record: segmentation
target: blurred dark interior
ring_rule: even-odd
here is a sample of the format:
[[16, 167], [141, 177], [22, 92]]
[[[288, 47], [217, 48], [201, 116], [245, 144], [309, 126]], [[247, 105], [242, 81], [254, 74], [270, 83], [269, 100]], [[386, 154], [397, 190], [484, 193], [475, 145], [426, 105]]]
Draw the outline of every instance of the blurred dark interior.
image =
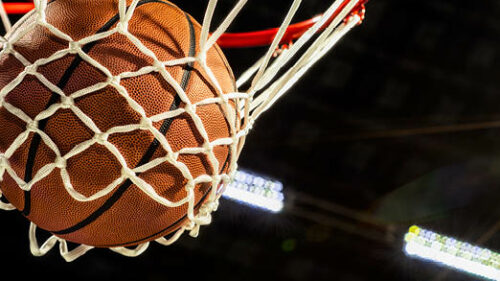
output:
[[[17, 212], [0, 212], [1, 232], [0, 262], [5, 275], [19, 265], [24, 269], [14, 274], [36, 274], [38, 278], [147, 280], [337, 280], [341, 281], [388, 280], [478, 280], [473, 276], [406, 256], [403, 250], [403, 236], [413, 224], [495, 250], [500, 251], [500, 140], [500, 1], [392, 0], [372, 0], [367, 5], [367, 17], [363, 24], [353, 30], [282, 99], [256, 123], [239, 162], [240, 167], [280, 180], [284, 183], [285, 207], [282, 213], [272, 214], [223, 199], [211, 225], [202, 229], [197, 239], [184, 235], [179, 242], [168, 248], [155, 243], [142, 255], [136, 258], [127, 258], [103, 249], [93, 250], [73, 263], [65, 263], [56, 249], [43, 257], [32, 257], [28, 243], [28, 222]], [[277, 26], [292, 1], [271, 1], [251, 0], [231, 31]], [[265, 49], [225, 50], [235, 73], [241, 73]], [[306, 0], [297, 19], [306, 19], [325, 9], [330, 1]], [[202, 22], [206, 0], [173, 1]], [[220, 2], [221, 16], [235, 1], [225, 0]]]

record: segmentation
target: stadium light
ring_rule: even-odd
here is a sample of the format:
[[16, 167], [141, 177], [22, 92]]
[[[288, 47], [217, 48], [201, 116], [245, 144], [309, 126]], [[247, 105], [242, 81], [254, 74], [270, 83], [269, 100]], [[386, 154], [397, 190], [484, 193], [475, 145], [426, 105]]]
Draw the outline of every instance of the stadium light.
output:
[[283, 184], [281, 182], [269, 179], [263, 176], [257, 175], [240, 169], [236, 174], [232, 183], [228, 184], [224, 193], [223, 197], [254, 207], [260, 208], [275, 213], [280, 212], [284, 206]]
[[476, 246], [441, 235], [428, 230], [423, 229], [417, 226], [412, 226], [409, 231], [405, 236], [405, 250], [408, 255], [415, 256], [420, 258], [438, 263], [488, 279], [495, 280], [500, 280], [500, 254], [494, 252], [490, 250]]

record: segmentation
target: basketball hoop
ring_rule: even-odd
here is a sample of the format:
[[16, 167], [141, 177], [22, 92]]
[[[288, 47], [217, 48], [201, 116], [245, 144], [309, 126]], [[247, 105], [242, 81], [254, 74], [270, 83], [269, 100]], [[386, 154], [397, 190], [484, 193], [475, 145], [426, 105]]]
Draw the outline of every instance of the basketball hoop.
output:
[[[50, 21], [51, 6], [64, 5], [64, 0], [37, 0], [33, 3], [0, 3], [0, 15], [8, 34], [0, 37], [1, 44], [0, 61], [9, 61], [10, 65], [19, 65], [19, 72], [7, 81], [0, 81], [0, 125], [6, 123], [0, 133], [0, 197], [8, 198], [9, 202], [0, 200], [0, 210], [22, 210], [19, 198], [24, 200], [48, 179], [57, 179], [59, 189], [73, 202], [67, 208], [106, 201], [97, 208], [100, 216], [107, 210], [115, 208], [113, 198], [120, 197], [126, 191], [120, 191], [124, 184], [134, 185], [136, 191], [166, 212], [171, 209], [173, 218], [181, 211], [186, 214], [168, 229], [144, 238], [142, 232], [137, 240], [122, 241], [121, 234], [107, 244], [95, 237], [85, 237], [92, 232], [77, 232], [102, 220], [96, 213], [77, 215], [84, 217], [81, 221], [64, 229], [49, 230], [53, 235], [40, 246], [36, 236], [36, 227], [50, 228], [51, 223], [28, 212], [22, 212], [32, 221], [29, 233], [31, 252], [37, 256], [43, 255], [59, 243], [60, 253], [66, 261], [72, 261], [94, 247], [110, 249], [126, 256], [137, 256], [144, 252], [152, 240], [166, 246], [172, 244], [187, 230], [195, 238], [201, 225], [210, 225], [212, 212], [216, 210], [225, 187], [236, 173], [237, 161], [255, 121], [281, 97], [350, 30], [363, 21], [365, 0], [336, 0], [320, 15], [306, 21], [291, 24], [302, 0], [294, 0], [280, 27], [259, 31], [240, 33], [225, 33], [248, 0], [239, 0], [217, 28], [211, 27], [218, 0], [209, 0], [203, 21], [199, 29], [189, 16], [180, 13], [178, 8], [162, 0], [108, 0], [115, 6], [116, 16], [96, 33], [77, 36], [64, 32]], [[142, 7], [151, 2], [167, 4], [164, 9], [188, 20], [191, 34], [191, 46], [185, 56], [162, 60], [160, 55], [131, 31], [135, 17]], [[98, 145], [104, 154], [109, 154], [119, 172], [114, 180], [91, 192], [76, 185], [69, 163]], [[104, 121], [82, 109], [79, 100], [109, 89], [128, 105], [127, 112], [137, 117], [137, 122], [108, 126], [104, 131], [99, 124]], [[69, 56], [74, 56], [79, 63], [84, 63], [104, 77], [90, 84], [71, 92], [66, 92], [66, 84], [53, 82], [43, 70]], [[107, 58], [102, 54], [90, 54], [90, 49], [113, 36], [127, 40], [136, 53], [151, 64], [135, 69], [116, 69], [101, 62]], [[138, 101], [133, 92], [136, 86], [143, 92], [144, 83], [124, 86], [124, 80], [153, 76], [161, 77], [163, 87], [176, 95], [176, 106], [148, 115], [150, 104]], [[92, 137], [63, 149], [54, 135], [46, 132], [47, 121], [63, 111], [71, 115]], [[217, 47], [230, 48], [269, 46], [267, 52], [231, 84], [226, 78], [233, 74]], [[35, 86], [50, 90], [52, 97], [46, 108], [33, 112], [32, 108], [22, 109], [24, 100], [10, 97], [28, 77], [36, 82]], [[150, 145], [166, 152], [154, 158], [155, 150], [133, 167], [128, 164], [135, 153], [119, 149], [125, 141], [123, 135], [137, 136], [138, 132], [150, 135], [155, 141]], [[67, 42], [67, 46], [47, 55], [36, 55], [33, 60], [20, 51], [32, 33], [41, 36], [37, 28], [59, 41]], [[183, 142], [168, 136], [157, 123], [172, 123], [182, 116], [189, 118], [189, 125], [198, 144], [178, 146]], [[156, 171], [166, 164], [173, 182], [182, 176], [182, 185], [177, 184], [175, 196], [167, 197], [167, 191], [160, 192], [158, 184], [148, 182], [143, 175]], [[204, 83], [209, 86], [195, 101], [188, 89], [191, 83], [189, 74], [177, 80], [172, 73], [182, 68], [184, 74], [195, 69], [201, 77], [198, 87]], [[222, 133], [201, 112], [204, 107], [215, 108], [226, 124]], [[47, 160], [37, 162], [37, 154], [32, 155], [30, 173], [23, 151], [31, 151], [36, 142], [44, 148]], [[193, 161], [183, 159], [194, 155], [203, 158], [204, 173], [195, 172]], [[25, 13], [24, 17], [12, 27], [7, 15]], [[67, 241], [82, 244], [73, 250], [68, 249]], [[73, 73], [80, 66], [73, 61]], [[40, 212], [44, 207], [30, 206]], [[103, 120], [110, 123], [120, 117]], [[74, 214], [67, 214], [64, 218], [70, 220]], [[20, 123], [25, 129], [17, 132]], [[214, 131], [218, 132], [218, 137], [213, 139]], [[141, 146], [132, 142], [128, 146]]]

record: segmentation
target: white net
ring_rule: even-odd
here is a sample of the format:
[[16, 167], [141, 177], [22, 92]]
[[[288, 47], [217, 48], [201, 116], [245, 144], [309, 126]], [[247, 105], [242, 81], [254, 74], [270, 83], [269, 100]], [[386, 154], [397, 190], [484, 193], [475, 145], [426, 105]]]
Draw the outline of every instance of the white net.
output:
[[[311, 28], [277, 57], [273, 56], [302, 1], [294, 0], [276, 36], [267, 53], [237, 79], [238, 92], [224, 92], [211, 68], [207, 65], [207, 54], [225, 32], [247, 3], [246, 0], [235, 1], [234, 7], [217, 28], [213, 29], [211, 24], [217, 7], [217, 0], [209, 0], [201, 30], [198, 51], [195, 55], [162, 62], [156, 54], [128, 30], [129, 21], [134, 17], [134, 13], [141, 0], [118, 1], [119, 21], [108, 30], [76, 40], [53, 25], [46, 18], [48, 0], [35, 0], [35, 9], [25, 16], [35, 18], [28, 27], [15, 33], [17, 23], [12, 27], [4, 10], [0, 8], [0, 14], [8, 34], [0, 37], [2, 45], [1, 57], [8, 56], [15, 59], [24, 66], [24, 70], [0, 90], [0, 107], [26, 123], [26, 129], [14, 138], [5, 150], [0, 150], [0, 183], [9, 175], [23, 192], [30, 192], [33, 186], [54, 172], [59, 172], [65, 190], [75, 201], [84, 202], [98, 200], [110, 194], [123, 182], [129, 180], [144, 193], [161, 205], [171, 208], [187, 205], [187, 219], [176, 232], [154, 241], [164, 245], [171, 245], [187, 230], [193, 237], [197, 236], [200, 226], [211, 223], [211, 213], [217, 209], [222, 186], [230, 182], [237, 168], [237, 160], [244, 146], [245, 138], [260, 115], [270, 108], [315, 63], [333, 47], [343, 35], [360, 22], [360, 18], [355, 15], [346, 19], [360, 0], [339, 0], [334, 2]], [[104, 188], [93, 194], [84, 194], [74, 187], [67, 166], [68, 161], [96, 144], [104, 146], [116, 159], [121, 166], [121, 176]], [[131, 109], [142, 117], [139, 123], [113, 127], [102, 132], [92, 118], [79, 108], [74, 100], [111, 86], [126, 100]], [[82, 49], [87, 44], [101, 40], [118, 33], [126, 37], [137, 49], [151, 60], [152, 64], [134, 71], [126, 71], [116, 75]], [[183, 103], [182, 107], [151, 116], [147, 116], [145, 108], [131, 97], [126, 87], [121, 84], [121, 80], [157, 72], [174, 90]], [[84, 61], [106, 75], [107, 79], [69, 94], [45, 77], [38, 69], [68, 55], [78, 56]], [[93, 132], [94, 137], [75, 146], [66, 153], [62, 153], [60, 148], [38, 124], [63, 109], [72, 111], [84, 125]], [[139, 130], [150, 132], [165, 151], [165, 155], [135, 168], [129, 167], [121, 152], [109, 139], [114, 134], [135, 132]], [[60, 97], [60, 102], [56, 102], [33, 117], [6, 100], [7, 95], [29, 75], [34, 77], [42, 84]], [[31, 133], [39, 135], [41, 142], [55, 153], [55, 161], [40, 168], [27, 183], [15, 170], [11, 160], [15, 153], [28, 139]], [[182, 66], [197, 62], [216, 89], [216, 96], [193, 103], [186, 92], [167, 69], [173, 66]], [[16, 45], [31, 29], [42, 26], [53, 35], [69, 43], [68, 47], [32, 62], [16, 50]], [[159, 194], [153, 186], [138, 175], [159, 166], [164, 163], [168, 163], [177, 169], [185, 179], [185, 196], [182, 200], [172, 201]], [[169, 118], [175, 118], [183, 114], [188, 114], [203, 141], [200, 146], [183, 148], [175, 151], [165, 136], [153, 124]], [[31, 250], [34, 255], [43, 255], [58, 243], [61, 255], [68, 261], [72, 261], [94, 247], [82, 244], [71, 251], [64, 239], [53, 235], [40, 246], [37, 240], [35, 223], [31, 223], [29, 234]], [[216, 104], [221, 107], [225, 117], [230, 125], [228, 137], [210, 140], [203, 122], [197, 112], [198, 108], [208, 104]], [[181, 155], [204, 154], [213, 169], [213, 173], [196, 176], [192, 175], [188, 166], [178, 159]], [[232, 156], [226, 172], [221, 172], [221, 164], [213, 151], [219, 146], [228, 147]], [[196, 211], [195, 188], [201, 184], [208, 184], [212, 187], [204, 203]], [[147, 249], [149, 242], [144, 242], [134, 248], [114, 247], [110, 249], [127, 256], [137, 256]], [[17, 209], [11, 204], [0, 200], [0, 208], [6, 210]], [[241, 120], [234, 120], [233, 103]], [[330, 22], [332, 16], [343, 7], [340, 13]]]

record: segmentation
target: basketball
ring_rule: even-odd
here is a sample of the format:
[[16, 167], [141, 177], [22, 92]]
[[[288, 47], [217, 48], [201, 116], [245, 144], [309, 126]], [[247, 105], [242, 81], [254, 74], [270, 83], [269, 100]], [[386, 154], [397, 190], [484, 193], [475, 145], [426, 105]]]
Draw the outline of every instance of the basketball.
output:
[[[12, 47], [15, 52], [9, 52], [0, 57], [0, 89], [10, 84], [14, 86], [3, 100], [33, 120], [43, 112], [50, 112], [47, 117], [30, 124], [0, 105], [0, 152], [4, 154], [26, 129], [30, 132], [7, 161], [16, 175], [28, 184], [39, 175], [39, 180], [27, 191], [23, 190], [9, 172], [5, 172], [0, 183], [0, 189], [7, 200], [40, 228], [68, 241], [98, 247], [114, 247], [138, 245], [170, 234], [181, 227], [187, 220], [188, 203], [175, 207], [168, 207], [154, 200], [129, 179], [116, 182], [122, 177], [125, 163], [127, 172], [150, 163], [148, 168], [134, 175], [150, 185], [158, 195], [175, 203], [187, 197], [186, 184], [187, 180], [178, 167], [166, 161], [158, 161], [169, 154], [150, 130], [145, 129], [148, 119], [169, 112], [182, 112], [174, 116], [152, 122], [152, 127], [165, 136], [177, 162], [186, 167], [194, 179], [203, 175], [217, 175], [228, 171], [232, 156], [228, 145], [215, 145], [212, 149], [218, 164], [204, 152], [177, 153], [188, 148], [205, 148], [207, 142], [230, 137], [236, 113], [235, 104], [229, 101], [229, 110], [217, 103], [202, 103], [194, 108], [205, 132], [201, 132], [192, 116], [184, 109], [187, 101], [192, 105], [236, 90], [235, 81], [230, 66], [217, 44], [207, 50], [206, 65], [212, 72], [211, 76], [197, 60], [176, 65], [164, 65], [163, 71], [158, 71], [158, 63], [195, 56], [200, 52], [199, 45], [201, 26], [189, 15], [171, 3], [163, 0], [140, 0], [132, 17], [125, 28], [136, 40], [132, 40], [121, 32], [75, 46], [75, 42], [92, 35], [108, 32], [120, 24], [118, 0], [87, 1], [83, 0], [53, 0], [47, 4], [45, 21], [71, 37], [71, 42], [42, 25], [32, 26], [37, 13], [30, 13], [14, 26], [7, 38], [19, 37]], [[75, 190], [88, 198], [111, 186], [116, 186], [109, 194], [90, 201], [75, 200], [63, 186], [66, 179]], [[195, 212], [204, 203], [212, 189], [211, 183], [198, 183], [194, 189]], [[45, 176], [43, 168], [52, 163], [57, 163], [57, 167]], [[23, 71], [28, 72], [21, 81], [11, 84]], [[58, 55], [69, 46], [74, 48], [70, 54]], [[27, 62], [32, 63], [39, 62], [37, 68], [26, 66]], [[140, 43], [144, 45], [151, 53], [142, 52]], [[142, 127], [132, 131], [125, 129], [138, 125]], [[67, 179], [61, 173], [63, 166], [67, 171]], [[39, 60], [50, 57], [54, 58], [46, 63]], [[179, 94], [179, 87], [185, 92], [185, 97]], [[87, 149], [79, 149], [83, 145], [90, 145]], [[72, 155], [65, 161], [61, 156]], [[175, 87], [169, 80], [176, 81]]]

